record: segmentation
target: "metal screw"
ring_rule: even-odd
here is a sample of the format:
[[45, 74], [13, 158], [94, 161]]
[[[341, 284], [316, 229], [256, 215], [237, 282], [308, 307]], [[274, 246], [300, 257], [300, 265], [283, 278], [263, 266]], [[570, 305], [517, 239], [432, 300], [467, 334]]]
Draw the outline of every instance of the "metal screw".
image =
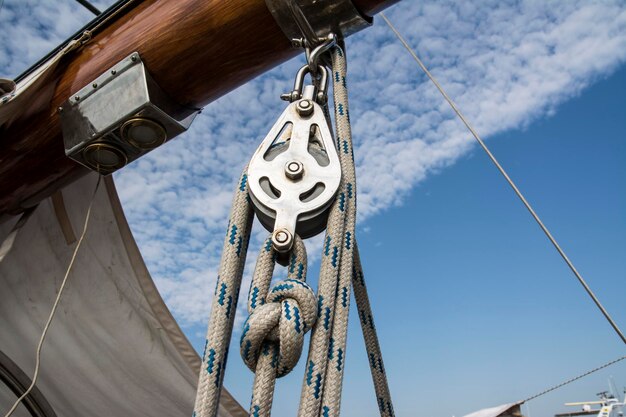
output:
[[275, 250], [282, 253], [287, 252], [291, 249], [293, 242], [293, 236], [288, 230], [284, 229], [277, 229], [272, 235], [272, 242]]
[[80, 99], [80, 96], [78, 95], [77, 95], [73, 98], [77, 101], [81, 100]]
[[302, 163], [298, 161], [289, 161], [285, 166], [285, 175], [289, 178], [293, 180], [298, 180], [302, 177], [304, 172], [304, 168]]
[[288, 233], [282, 230], [281, 230], [276, 233], [276, 241], [279, 243], [285, 243], [288, 241], [289, 237]]
[[298, 99], [297, 93], [293, 92], [289, 92], [291, 93], [285, 93], [280, 95], [281, 100], [292, 102]]
[[93, 83], [92, 86], [94, 89], [98, 87], [98, 84], [97, 83]]
[[118, 74], [117, 73], [117, 71], [115, 70], [111, 70], [111, 74], [114, 75]]
[[137, 59], [137, 55], [132, 55], [131, 57], [131, 61], [135, 62]]
[[59, 113], [62, 113], [63, 111], [63, 107], [58, 107], [58, 109], [57, 109]]
[[311, 101], [307, 99], [303, 99], [298, 102], [296, 106], [297, 112], [298, 110], [299, 115], [304, 116], [309, 116], [313, 113], [314, 109], [313, 105]]

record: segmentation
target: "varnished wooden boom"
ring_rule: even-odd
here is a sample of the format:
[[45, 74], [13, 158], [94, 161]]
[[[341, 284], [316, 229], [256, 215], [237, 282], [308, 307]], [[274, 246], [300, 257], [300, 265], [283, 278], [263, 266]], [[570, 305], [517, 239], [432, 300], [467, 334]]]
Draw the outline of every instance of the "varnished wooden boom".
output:
[[[65, 60], [57, 70], [55, 82], [48, 93], [42, 92], [42, 99], [32, 104], [27, 115], [0, 132], [0, 215], [15, 214], [35, 204], [86, 173], [86, 169], [65, 156], [57, 109], [59, 105], [114, 64], [134, 51], [138, 51], [154, 79], [172, 98], [181, 104], [198, 107], [203, 106], [298, 53], [290, 44], [273, 19], [263, 0], [144, 0], [116, 18], [113, 22], [94, 35], [92, 40]], [[375, 13], [399, 0], [352, 0], [365, 15]]]

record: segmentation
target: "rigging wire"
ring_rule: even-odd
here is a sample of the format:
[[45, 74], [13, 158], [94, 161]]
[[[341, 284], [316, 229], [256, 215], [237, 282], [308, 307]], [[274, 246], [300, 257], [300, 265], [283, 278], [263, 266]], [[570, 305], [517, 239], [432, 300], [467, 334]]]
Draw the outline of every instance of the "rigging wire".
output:
[[101, 14], [100, 10], [93, 5], [87, 0], [75, 0], [95, 15], [97, 16]]
[[544, 395], [555, 390], [571, 383], [589, 375], [607, 367], [626, 359], [626, 356], [622, 356], [584, 373], [545, 390], [538, 393], [523, 400], [523, 402], [529, 401]]
[[80, 237], [74, 249], [74, 251], [64, 277], [60, 286], [55, 300], [48, 318], [41, 335], [36, 352], [36, 357], [35, 368], [31, 384], [28, 388], [15, 402], [9, 411], [5, 415], [4, 417], [10, 417], [25, 397], [29, 395], [32, 390], [35, 386], [39, 374], [41, 359], [41, 352], [44, 341], [59, 304], [77, 255], [79, 249], [86, 234], [91, 214], [92, 207], [103, 176], [99, 176], [90, 202], [87, 211], [82, 232]]
[[560, 246], [529, 203], [518, 188], [475, 130], [465, 118], [456, 105], [429, 71], [406, 41], [389, 20], [381, 11], [380, 15], [414, 59], [427, 76], [433, 83], [485, 152], [506, 180], [547, 237], [588, 294], [618, 335], [624, 344], [626, 344], [626, 338], [617, 325], [603, 306]]
[[83, 44], [87, 42], [97, 33], [105, 27], [112, 23], [112, 21], [120, 15], [126, 12], [130, 7], [144, 0], [118, 0], [102, 13], [98, 14], [96, 18], [87, 24], [58, 46], [50, 51], [50, 52], [19, 75], [14, 80], [17, 84], [39, 69], [47, 62], [51, 59], [64, 48], [73, 41], [79, 41]]

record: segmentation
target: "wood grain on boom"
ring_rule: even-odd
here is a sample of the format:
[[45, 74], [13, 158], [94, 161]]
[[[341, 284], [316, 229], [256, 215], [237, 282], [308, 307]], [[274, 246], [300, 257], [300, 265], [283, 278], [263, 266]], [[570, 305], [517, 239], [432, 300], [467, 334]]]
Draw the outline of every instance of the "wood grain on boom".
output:
[[[0, 214], [16, 214], [35, 204], [86, 173], [86, 169], [65, 156], [57, 109], [59, 105], [110, 67], [134, 51], [138, 51], [152, 76], [164, 91], [181, 104], [196, 107], [203, 106], [298, 53], [283, 34], [267, 9], [264, 0], [142, 0], [94, 35], [91, 41], [63, 61], [57, 71], [48, 91], [42, 91], [41, 98], [32, 104], [25, 116], [0, 132]], [[352, 0], [364, 14], [373, 14], [399, 0]]]

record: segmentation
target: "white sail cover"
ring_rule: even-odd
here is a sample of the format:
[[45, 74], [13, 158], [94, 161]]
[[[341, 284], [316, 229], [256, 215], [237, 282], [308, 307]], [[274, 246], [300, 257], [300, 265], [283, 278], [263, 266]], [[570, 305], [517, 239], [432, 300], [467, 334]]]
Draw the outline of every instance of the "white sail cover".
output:
[[[94, 202], [88, 231], [79, 252], [62, 299], [42, 350], [40, 375], [37, 384], [38, 391], [31, 399], [31, 413], [22, 406], [14, 416], [51, 416], [130, 417], [191, 416], [200, 360], [163, 302], [147, 270], [127, 224], [111, 178], [102, 181]], [[34, 371], [36, 346], [81, 231], [87, 210], [98, 176], [94, 174], [83, 178], [40, 204], [27, 221], [16, 228], [14, 220], [0, 224], [0, 242], [5, 242], [0, 251], [0, 415], [4, 415], [16, 397], [7, 386], [7, 378], [19, 380], [26, 386]], [[224, 417], [248, 415], [224, 389], [218, 415]]]

